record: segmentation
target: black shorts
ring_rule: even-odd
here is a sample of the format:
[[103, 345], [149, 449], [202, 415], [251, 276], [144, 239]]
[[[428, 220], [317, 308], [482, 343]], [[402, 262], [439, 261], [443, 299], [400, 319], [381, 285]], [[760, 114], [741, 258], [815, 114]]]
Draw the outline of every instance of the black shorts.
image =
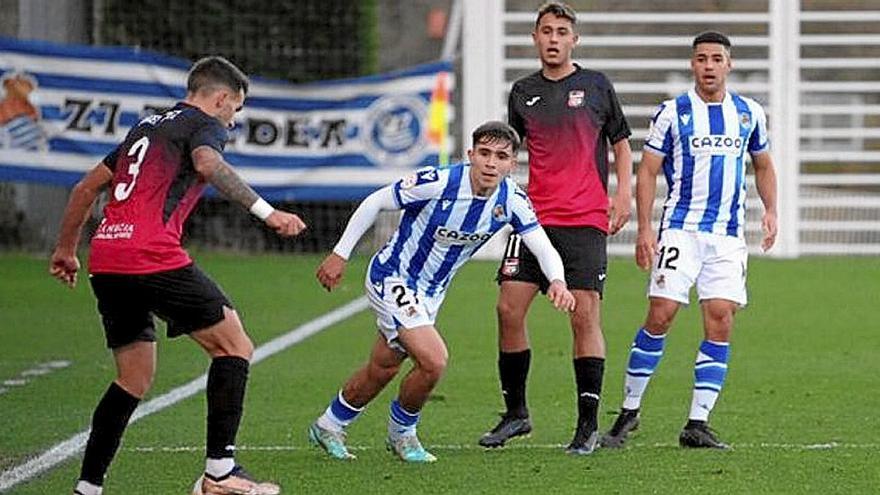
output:
[[[605, 233], [592, 227], [544, 227], [549, 239], [561, 256], [565, 271], [567, 287], [571, 290], [595, 290], [602, 296], [606, 277], [607, 261], [607, 242]], [[549, 282], [543, 274], [536, 258], [522, 242], [519, 235], [513, 234], [509, 238], [502, 262], [497, 275], [497, 282], [514, 281], [530, 282], [538, 285], [542, 293], [546, 292]]]
[[144, 275], [110, 274], [95, 274], [90, 276], [90, 280], [104, 328], [108, 348], [114, 349], [138, 341], [154, 342], [156, 337], [153, 315], [157, 316], [167, 323], [167, 336], [172, 338], [214, 325], [224, 319], [223, 306], [232, 308], [232, 304], [216, 283], [197, 267], [192, 264], [179, 269]]

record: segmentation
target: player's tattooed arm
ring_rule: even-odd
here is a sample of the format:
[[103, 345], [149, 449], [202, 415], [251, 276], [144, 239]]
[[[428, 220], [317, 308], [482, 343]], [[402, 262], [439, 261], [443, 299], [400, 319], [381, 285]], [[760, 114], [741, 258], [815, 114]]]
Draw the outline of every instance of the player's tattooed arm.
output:
[[195, 169], [205, 180], [213, 185], [230, 200], [238, 203], [249, 209], [259, 198], [258, 194], [241, 178], [223, 158], [221, 154], [209, 146], [200, 146], [191, 152]]

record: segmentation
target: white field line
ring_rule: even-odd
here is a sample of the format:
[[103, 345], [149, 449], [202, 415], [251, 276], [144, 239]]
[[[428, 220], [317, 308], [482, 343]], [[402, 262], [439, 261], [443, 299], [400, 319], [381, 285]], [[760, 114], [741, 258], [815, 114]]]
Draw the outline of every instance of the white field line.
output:
[[[868, 443], [862, 444], [838, 442], [807, 444], [783, 443], [739, 443], [731, 444], [732, 450], [791, 450], [798, 451], [827, 450], [880, 450], [880, 443]], [[471, 451], [484, 450], [490, 452], [509, 450], [563, 450], [567, 444], [530, 444], [521, 442], [497, 449], [487, 449], [476, 444], [424, 444], [429, 450], [448, 451]], [[188, 446], [142, 446], [126, 447], [121, 450], [139, 453], [164, 453], [201, 452], [205, 450], [205, 445], [190, 445]], [[314, 450], [314, 447], [306, 445], [242, 445], [236, 447], [236, 451], [293, 451]], [[633, 449], [647, 448], [652, 449], [664, 449], [679, 448], [678, 443], [659, 443], [647, 444], [631, 443], [628, 448]], [[348, 449], [358, 451], [385, 450], [384, 446], [377, 446], [349, 445]]]
[[[63, 462], [80, 452], [84, 447], [88, 438], [89, 430], [85, 430], [51, 447], [44, 452], [22, 464], [13, 467], [0, 473], [0, 492], [3, 492], [23, 482], [33, 478]], [[326, 314], [308, 322], [264, 344], [255, 350], [251, 365], [255, 365], [261, 361], [300, 342], [313, 335], [367, 308], [368, 304], [366, 297], [361, 297]], [[139, 406], [132, 416], [129, 424], [149, 415], [158, 412], [194, 395], [205, 388], [208, 375], [204, 374], [190, 382], [174, 389]]]

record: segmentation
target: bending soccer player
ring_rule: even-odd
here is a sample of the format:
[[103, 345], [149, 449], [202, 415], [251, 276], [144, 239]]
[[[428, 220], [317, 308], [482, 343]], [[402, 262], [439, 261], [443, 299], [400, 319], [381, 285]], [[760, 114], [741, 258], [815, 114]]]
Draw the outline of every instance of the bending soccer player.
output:
[[[762, 221], [764, 251], [773, 247], [777, 233], [776, 174], [769, 150], [765, 112], [758, 102], [726, 90], [726, 79], [732, 67], [729, 38], [717, 32], [705, 32], [694, 38], [691, 65], [695, 80], [694, 89], [661, 104], [653, 119], [638, 172], [637, 193], [638, 236], [636, 246], [636, 262], [643, 270], [651, 269], [648, 316], [637, 332], [630, 352], [625, 381], [625, 399], [615, 425], [601, 438], [603, 447], [621, 447], [630, 432], [638, 427], [641, 402], [645, 389], [662, 356], [665, 338], [680, 306], [689, 304], [689, 289], [696, 284], [703, 318], [704, 337], [696, 357], [694, 387], [689, 419], [679, 437], [681, 447], [727, 448], [706, 424], [726, 379], [730, 340], [736, 308], [747, 304], [746, 275], [748, 252], [744, 238], [746, 186], [744, 154], [751, 154], [757, 189], [765, 210]], [[657, 176], [662, 167], [669, 187], [658, 238], [651, 223]]]
[[400, 459], [410, 462], [432, 462], [437, 459], [422, 447], [416, 434], [421, 408], [446, 369], [448, 353], [444, 341], [433, 324], [454, 273], [496, 232], [509, 223], [535, 253], [550, 284], [547, 294], [556, 308], [566, 311], [574, 310], [575, 299], [566, 287], [562, 261], [541, 227], [525, 195], [507, 175], [514, 167], [520, 140], [512, 128], [502, 122], [487, 122], [473, 132], [473, 148], [467, 152], [470, 163], [442, 169], [425, 168], [368, 196], [352, 216], [339, 242], [318, 268], [317, 279], [329, 291], [340, 283], [349, 257], [356, 243], [375, 221], [380, 210], [404, 210], [398, 229], [385, 246], [372, 257], [367, 271], [365, 284], [370, 303], [377, 316], [379, 334], [366, 365], [354, 373], [323, 413], [309, 428], [309, 440], [337, 459], [354, 458], [345, 445], [345, 428], [355, 420], [365, 407], [394, 377], [407, 357], [412, 358], [413, 366], [401, 383], [398, 397], [390, 405], [387, 445]]
[[228, 140], [227, 128], [231, 127], [248, 91], [248, 79], [238, 68], [222, 57], [207, 57], [195, 63], [188, 74], [186, 99], [166, 112], [144, 118], [130, 130], [125, 140], [75, 186], [64, 214], [58, 243], [51, 257], [50, 274], [72, 287], [80, 267], [76, 252], [83, 225], [99, 192], [109, 186], [110, 197], [101, 223], [91, 241], [89, 264], [90, 283], [97, 299], [107, 341], [116, 361], [117, 375], [95, 409], [75, 495], [100, 495], [107, 470], [118, 448], [129, 418], [151, 385], [155, 373], [156, 353], [154, 314], [167, 322], [169, 338], [186, 334], [200, 345], [212, 359], [207, 378], [207, 446], [205, 471], [193, 488], [194, 495], [230, 494], [273, 495], [281, 491], [276, 484], [256, 481], [234, 461], [234, 448], [241, 415], [253, 346], [232, 304], [217, 284], [196, 266], [181, 245], [183, 224], [195, 207], [208, 182], [230, 199], [244, 206], [282, 236], [296, 236], [306, 227], [299, 216], [273, 208], [242, 180], [221, 155]]

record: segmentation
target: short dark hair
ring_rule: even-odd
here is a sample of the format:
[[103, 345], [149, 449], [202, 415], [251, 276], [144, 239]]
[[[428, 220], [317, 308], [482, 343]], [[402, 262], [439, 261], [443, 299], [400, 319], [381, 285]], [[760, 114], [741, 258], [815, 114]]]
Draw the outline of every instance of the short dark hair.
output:
[[506, 141], [510, 143], [514, 154], [518, 152], [521, 142], [519, 135], [510, 125], [500, 121], [488, 121], [475, 129], [472, 135], [472, 139], [473, 147], [480, 143], [490, 143], [496, 141]]
[[576, 23], [576, 12], [569, 6], [562, 2], [551, 1], [545, 3], [539, 8], [535, 24], [536, 28], [539, 24], [542, 17], [548, 14], [552, 14], [558, 17], [567, 18], [574, 26]]
[[728, 37], [720, 32], [712, 31], [705, 31], [696, 36], [693, 41], [692, 47], [696, 48], [698, 44], [705, 43], [709, 43], [720, 44], [729, 49], [731, 48], [731, 43]]
[[207, 56], [194, 63], [189, 72], [187, 79], [187, 92], [196, 93], [205, 89], [218, 86], [224, 86], [236, 92], [240, 90], [247, 94], [249, 85], [249, 81], [247, 77], [241, 70], [228, 60], [220, 56]]

